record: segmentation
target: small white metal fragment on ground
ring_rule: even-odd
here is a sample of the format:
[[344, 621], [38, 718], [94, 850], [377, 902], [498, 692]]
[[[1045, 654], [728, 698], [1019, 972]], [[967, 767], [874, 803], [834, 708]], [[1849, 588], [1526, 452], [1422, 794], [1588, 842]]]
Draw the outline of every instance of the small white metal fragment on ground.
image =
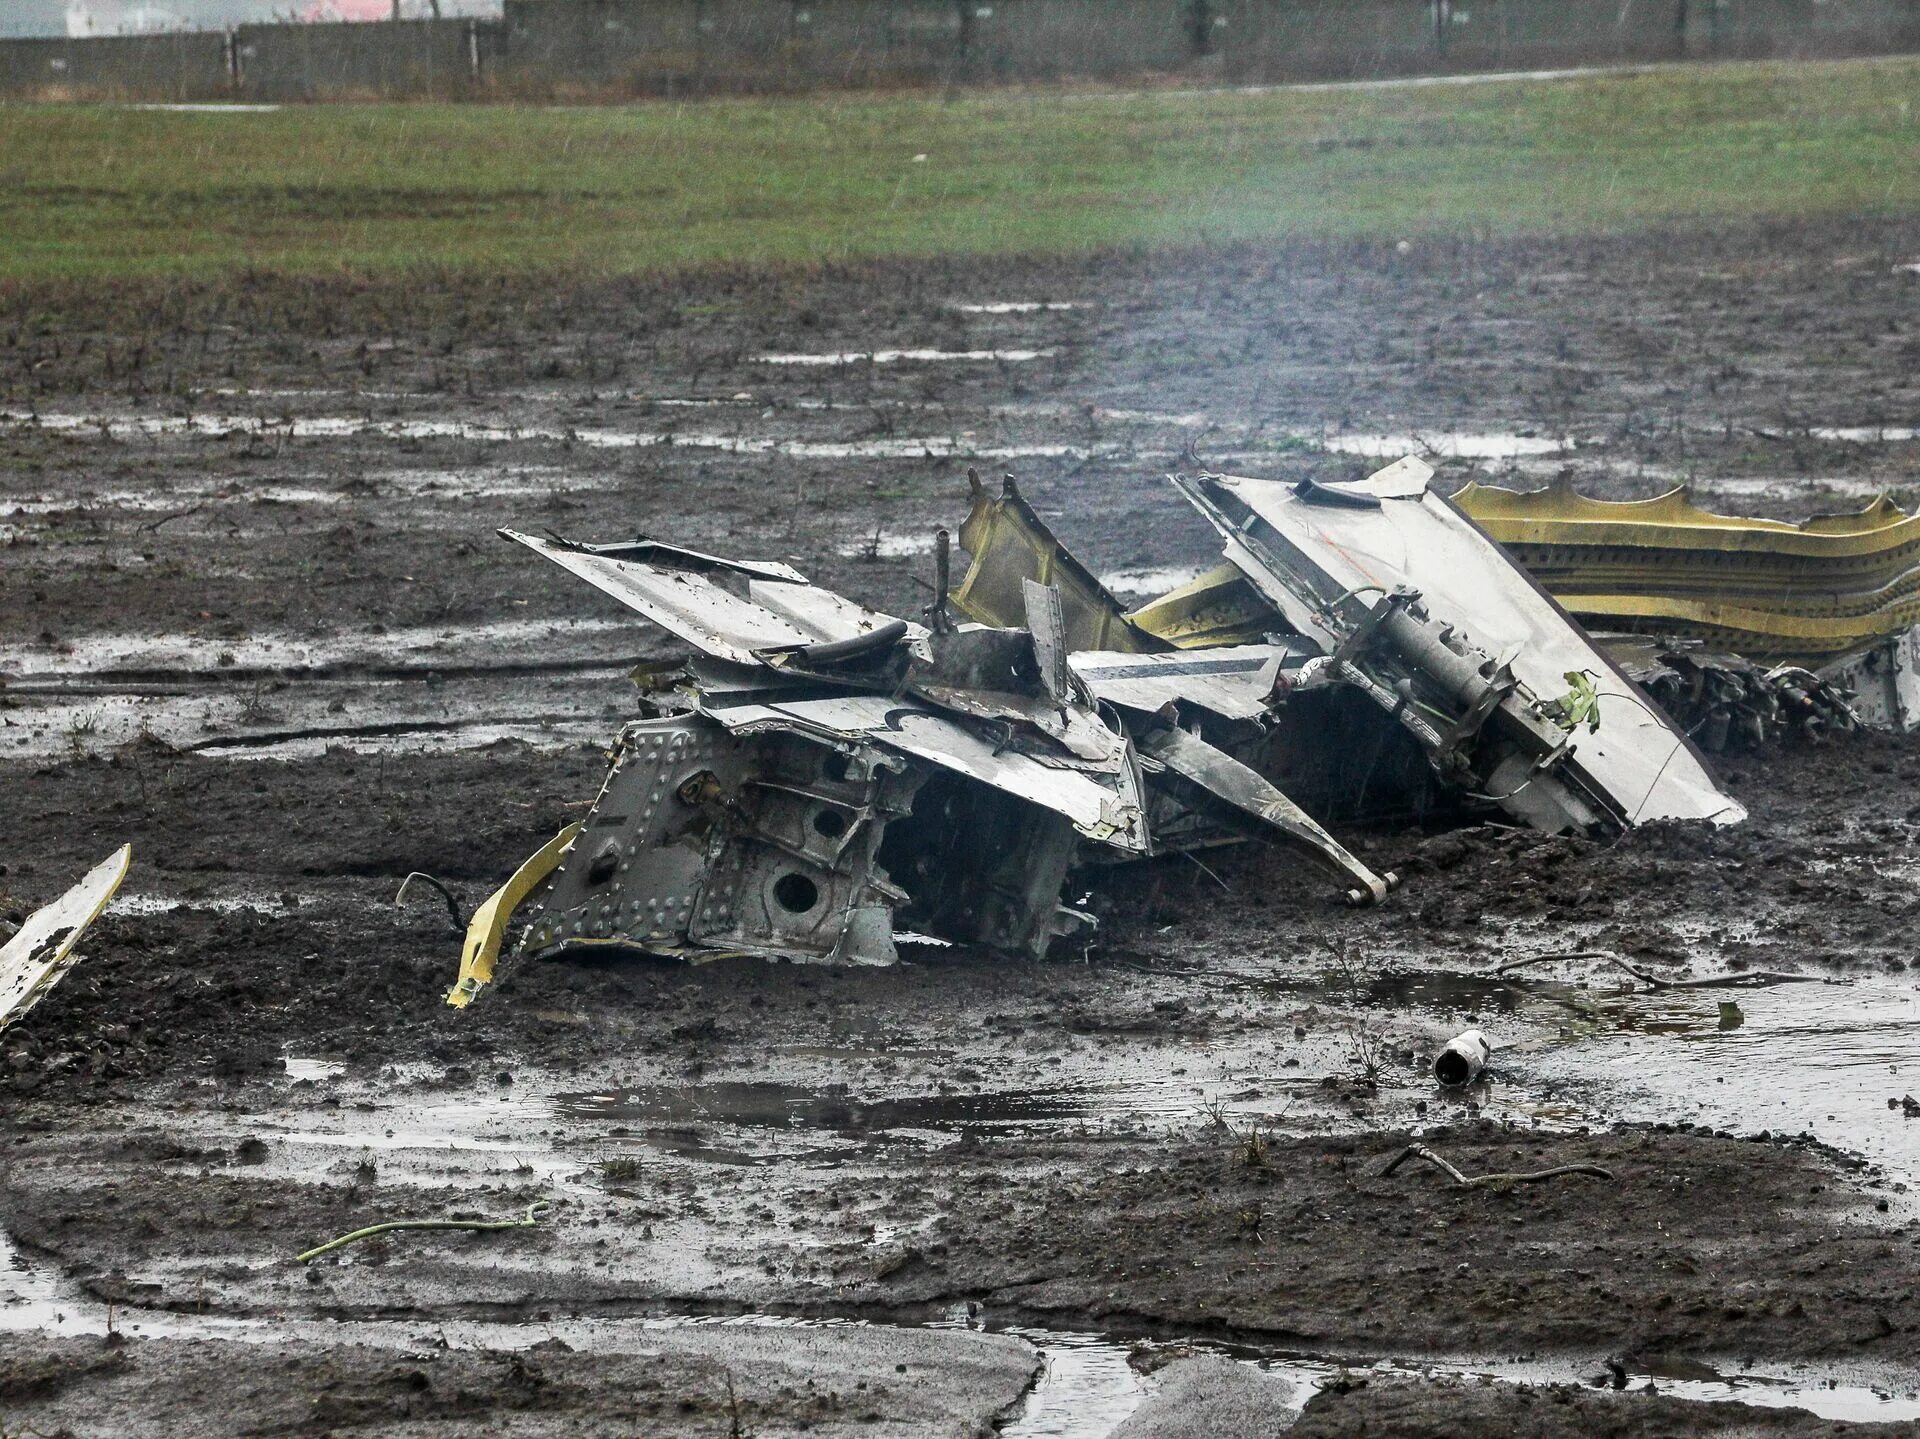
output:
[[44, 997], [78, 958], [74, 948], [83, 933], [111, 900], [127, 873], [131, 857], [131, 846], [124, 846], [88, 873], [58, 900], [32, 913], [0, 951], [0, 1031], [16, 1021]]
[[1491, 1046], [1484, 1033], [1478, 1030], [1469, 1030], [1453, 1038], [1435, 1058], [1434, 1067], [1435, 1078], [1442, 1086], [1457, 1087], [1472, 1083], [1483, 1073], [1490, 1058]]

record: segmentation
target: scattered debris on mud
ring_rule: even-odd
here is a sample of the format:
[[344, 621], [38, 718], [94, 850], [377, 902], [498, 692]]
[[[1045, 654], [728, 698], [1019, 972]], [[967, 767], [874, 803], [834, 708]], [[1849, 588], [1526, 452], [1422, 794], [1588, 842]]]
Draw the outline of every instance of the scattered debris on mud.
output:
[[[1909, 236], [1894, 222], [1599, 240], [908, 265], [639, 285], [362, 288], [251, 277], [225, 289], [3, 297], [0, 543], [0, 784], [7, 799], [0, 914], [17, 924], [122, 843], [141, 858], [85, 934], [86, 959], [0, 1037], [0, 1422], [50, 1433], [227, 1433], [206, 1392], [290, 1432], [1110, 1434], [1167, 1432], [1168, 1412], [1242, 1413], [1301, 1434], [1900, 1434], [1920, 1421], [1920, 1199], [1917, 740], [1892, 648], [1863, 677], [1821, 656], [1605, 621], [1520, 557], [1382, 576], [1494, 660], [1495, 705], [1438, 771], [1426, 670], [1393, 669], [1423, 619], [1324, 567], [1308, 602], [1274, 578], [1280, 543], [1411, 517], [1434, 542], [1476, 544], [1441, 508], [1466, 482], [1638, 501], [1690, 478], [1704, 508], [1799, 523], [1912, 483], [1914, 371], [1885, 329]], [[529, 945], [467, 1014], [444, 1004], [462, 921], [559, 833], [583, 884], [607, 838], [609, 741], [679, 732], [713, 745], [749, 704], [782, 716], [752, 736], [766, 892], [803, 866], [834, 916], [882, 907], [887, 925], [747, 936], [734, 915], [645, 904], [641, 948], [750, 955], [697, 966], [624, 947]], [[755, 605], [792, 627], [724, 653], [583, 594], [563, 564]], [[930, 733], [1100, 796], [1065, 814], [914, 751], [900, 728], [803, 724], [785, 708], [878, 700]], [[993, 853], [1022, 888], [989, 927], [937, 902], [942, 861]], [[1626, 779], [1570, 779], [1618, 739], [1639, 740], [1687, 801], [1659, 814]], [[502, 945], [540, 924], [599, 920], [539, 878], [500, 908]], [[389, 1220], [510, 1221], [545, 1203], [533, 1228], [372, 1235], [300, 1265], [293, 1256]], [[972, 462], [1019, 468], [1019, 487], [982, 486], [940, 584], [937, 553]], [[995, 813], [1049, 815], [1053, 858], [975, 844]], [[1522, 612], [1583, 653], [1528, 670], [1495, 621]], [[675, 772], [659, 796], [724, 836], [737, 800]], [[944, 683], [933, 653], [974, 643], [1006, 665], [1005, 687]], [[765, 354], [1035, 354], [1036, 359], [767, 366]], [[1368, 478], [1410, 451], [1436, 472], [1417, 494], [1375, 494]], [[1442, 1086], [1435, 1061], [1470, 1030], [1486, 1042], [1480, 1074]], [[546, 534], [674, 536], [677, 549], [561, 545]], [[392, 902], [413, 872], [434, 875], [455, 900]], [[1514, 812], [1548, 793], [1600, 822]], [[1560, 754], [1516, 795], [1493, 772]], [[780, 957], [886, 953], [895, 963], [820, 965]], [[704, 849], [640, 848], [703, 872]], [[505, 527], [561, 563], [529, 566]], [[1259, 661], [1170, 679], [1175, 664]]]

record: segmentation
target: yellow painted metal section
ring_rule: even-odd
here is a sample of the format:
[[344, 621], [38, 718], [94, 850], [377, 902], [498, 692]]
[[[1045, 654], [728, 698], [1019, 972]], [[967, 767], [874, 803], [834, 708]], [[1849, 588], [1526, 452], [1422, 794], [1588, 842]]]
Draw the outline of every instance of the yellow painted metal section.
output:
[[1452, 500], [1569, 610], [1596, 627], [1691, 637], [1751, 658], [1823, 663], [1920, 623], [1920, 515], [1908, 515], [1883, 496], [1856, 512], [1815, 517], [1800, 523], [1714, 514], [1696, 507], [1686, 487], [1643, 501], [1600, 501], [1580, 495], [1564, 479], [1543, 490], [1525, 493], [1469, 483]]
[[1600, 501], [1578, 494], [1564, 476], [1542, 490], [1522, 492], [1471, 482], [1452, 496], [1451, 501], [1501, 544], [1583, 545], [1838, 560], [1861, 558], [1872, 560], [1920, 553], [1920, 514], [1908, 515], [1883, 494], [1857, 512], [1817, 516], [1799, 523], [1716, 514], [1694, 505], [1687, 485], [1642, 501]]
[[1182, 649], [1260, 643], [1269, 632], [1286, 632], [1292, 628], [1232, 564], [1221, 564], [1192, 581], [1129, 613], [1126, 618], [1136, 627]]
[[1008, 480], [1000, 498], [993, 498], [971, 474], [972, 505], [958, 535], [971, 560], [969, 571], [949, 595], [953, 606], [971, 620], [1001, 628], [1024, 628], [1026, 624], [1022, 579], [1054, 586], [1058, 591], [1069, 651], [1098, 650], [1134, 653], [1164, 650], [1168, 644], [1130, 624], [1119, 601], [1056, 538]]
[[513, 875], [478, 908], [470, 920], [465, 939], [458, 978], [446, 996], [447, 1004], [464, 1009], [493, 978], [494, 968], [508, 923], [517, 907], [556, 869], [581, 829], [579, 822], [568, 825], [517, 869]]
[[958, 535], [971, 560], [970, 569], [949, 598], [968, 619], [1002, 628], [1022, 628], [1026, 623], [1021, 581], [1028, 578], [1059, 590], [1069, 649], [1133, 653], [1259, 642], [1268, 632], [1288, 629], [1284, 621], [1232, 565], [1223, 565], [1130, 613], [1055, 537], [1009, 481], [1001, 497], [994, 500], [976, 480], [972, 489], [972, 507]]

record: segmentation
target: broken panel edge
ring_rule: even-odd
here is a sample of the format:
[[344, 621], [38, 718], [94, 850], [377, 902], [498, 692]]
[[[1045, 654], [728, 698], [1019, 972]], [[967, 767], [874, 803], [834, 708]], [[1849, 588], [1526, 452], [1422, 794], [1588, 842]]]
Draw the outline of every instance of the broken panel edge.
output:
[[446, 1004], [465, 1009], [487, 984], [491, 983], [505, 931], [517, 907], [557, 868], [582, 828], [577, 821], [563, 828], [556, 836], [522, 864], [506, 882], [483, 902], [469, 921], [457, 980], [444, 997]]
[[131, 844], [127, 844], [98, 864], [57, 899], [29, 914], [16, 933], [0, 949], [0, 1031], [18, 1021], [47, 995], [77, 960], [76, 945], [117, 893], [131, 865]]

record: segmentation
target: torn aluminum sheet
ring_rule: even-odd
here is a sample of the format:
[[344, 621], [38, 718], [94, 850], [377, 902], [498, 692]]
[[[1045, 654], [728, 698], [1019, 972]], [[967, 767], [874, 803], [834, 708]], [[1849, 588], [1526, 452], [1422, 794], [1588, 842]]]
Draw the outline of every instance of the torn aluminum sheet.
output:
[[[1453, 783], [1543, 830], [1615, 830], [1650, 819], [1677, 818], [1738, 822], [1746, 812], [1718, 789], [1687, 737], [1648, 704], [1566, 615], [1480, 531], [1429, 488], [1431, 468], [1408, 457], [1355, 485], [1296, 484], [1210, 475], [1174, 480], [1224, 537], [1226, 556], [1298, 632], [1321, 643], [1339, 680], [1360, 687], [1419, 740], [1438, 770]], [[1555, 720], [1548, 699], [1566, 690], [1569, 675], [1585, 675], [1599, 691], [1602, 722], [1597, 732], [1577, 734]]]
[[1318, 645], [1301, 637], [1288, 642], [1145, 654], [1076, 651], [1068, 660], [1072, 669], [1100, 700], [1131, 710], [1150, 713], [1170, 705], [1199, 707], [1229, 720], [1259, 721], [1270, 712], [1277, 695], [1291, 685], [1305, 663], [1324, 654]]
[[76, 947], [80, 938], [116, 894], [131, 864], [131, 846], [124, 846], [95, 867], [59, 899], [29, 914], [17, 932], [0, 949], [0, 1031], [16, 1022], [46, 996], [79, 958]]
[[529, 547], [645, 616], [668, 632], [710, 654], [742, 664], [756, 664], [762, 651], [792, 650], [820, 641], [820, 636], [803, 629], [791, 619], [736, 595], [703, 574], [599, 553], [589, 547], [546, 540], [504, 529], [502, 535]]
[[1253, 821], [1259, 828], [1328, 865], [1352, 885], [1348, 892], [1349, 902], [1356, 905], [1380, 902], [1398, 882], [1395, 875], [1378, 876], [1355, 858], [1302, 809], [1249, 766], [1175, 725], [1141, 736], [1138, 745], [1147, 762], [1157, 764], [1178, 781], [1184, 781]]
[[1755, 661], [1823, 667], [1911, 628], [1920, 618], [1920, 515], [1907, 514], [1883, 495], [1855, 513], [1817, 515], [1801, 523], [1712, 513], [1695, 505], [1686, 486], [1646, 500], [1605, 501], [1580, 495], [1565, 477], [1528, 493], [1469, 483], [1452, 500], [1575, 615], [1598, 627], [1693, 641]]
[[1167, 643], [1137, 628], [1126, 618], [1120, 603], [1055, 537], [1019, 493], [1012, 476], [1005, 477], [1000, 498], [990, 498], [976, 471], [968, 470], [972, 506], [958, 537], [973, 561], [967, 573], [949, 596], [955, 608], [977, 622], [1001, 628], [1018, 628], [1026, 619], [1025, 583], [1052, 586], [1058, 593], [1067, 648], [1126, 652], [1151, 651], [1169, 647]]
[[[840, 663], [918, 639], [924, 630], [807, 584], [805, 576], [783, 563], [728, 561], [652, 541], [623, 545], [590, 546], [503, 530], [499, 533], [564, 567], [708, 655], [740, 663]], [[745, 598], [722, 585], [720, 575], [749, 579]]]
[[1822, 667], [1817, 673], [1819, 680], [1849, 693], [1852, 716], [1869, 727], [1907, 732], [1920, 726], [1920, 625], [1880, 639], [1862, 652]]
[[624, 547], [579, 545], [502, 532], [603, 589], [693, 647], [691, 657], [636, 670], [644, 717], [622, 731], [604, 787], [575, 834], [561, 834], [476, 913], [449, 1003], [465, 1005], [490, 982], [508, 921], [522, 900], [534, 900], [516, 953], [540, 955], [571, 947], [611, 946], [694, 959], [745, 953], [854, 964], [891, 962], [895, 917], [942, 938], [1035, 954], [1092, 921], [1060, 902], [1069, 869], [1092, 851], [1133, 858], [1151, 851], [1139, 761], [1126, 732], [1103, 716], [1070, 668], [1056, 591], [1033, 584], [1024, 596], [1039, 632], [953, 624], [936, 602], [931, 627], [881, 614], [802, 580], [653, 543], [635, 558]]
[[878, 696], [852, 695], [734, 706], [710, 705], [709, 714], [736, 735], [788, 728], [830, 740], [867, 739], [1065, 817], [1082, 836], [1135, 855], [1149, 853], [1150, 841], [1141, 812], [1138, 778], [1122, 740], [1109, 763], [1099, 767], [1067, 757], [1046, 758], [984, 738], [934, 709]]

